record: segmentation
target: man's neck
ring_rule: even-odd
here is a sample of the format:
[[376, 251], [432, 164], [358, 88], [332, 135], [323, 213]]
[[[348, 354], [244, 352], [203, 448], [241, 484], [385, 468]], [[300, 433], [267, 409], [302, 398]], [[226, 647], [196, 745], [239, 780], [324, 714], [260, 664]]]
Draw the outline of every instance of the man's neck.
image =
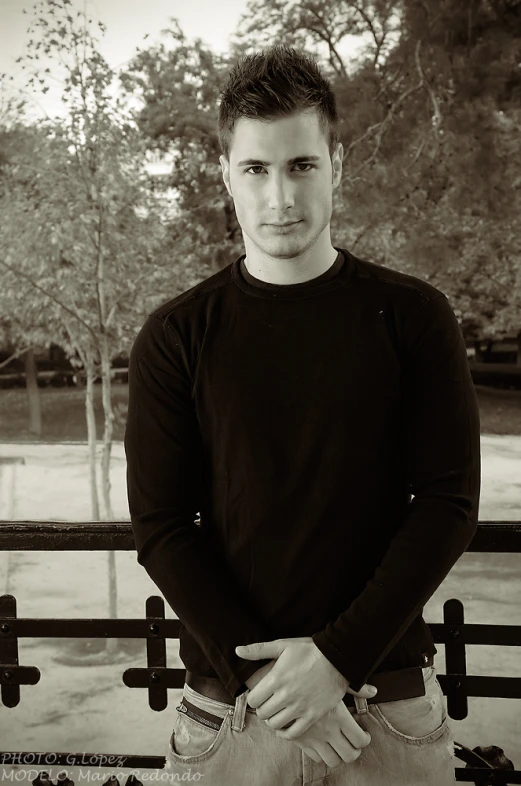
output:
[[254, 277], [264, 282], [282, 285], [288, 285], [302, 283], [318, 277], [331, 268], [337, 258], [338, 252], [333, 246], [329, 245], [325, 252], [317, 253], [316, 249], [312, 249], [312, 254], [294, 258], [281, 260], [268, 257], [264, 255], [252, 258], [246, 254], [244, 263], [248, 272]]

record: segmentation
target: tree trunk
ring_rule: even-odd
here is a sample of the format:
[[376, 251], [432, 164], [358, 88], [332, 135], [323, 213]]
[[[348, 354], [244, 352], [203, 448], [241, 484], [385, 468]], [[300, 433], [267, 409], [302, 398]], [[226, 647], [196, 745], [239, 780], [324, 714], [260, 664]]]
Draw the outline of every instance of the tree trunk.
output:
[[493, 341], [491, 340], [487, 340], [487, 346], [483, 354], [483, 360], [487, 363], [492, 362], [492, 355]]
[[[110, 355], [107, 334], [107, 315], [105, 285], [105, 258], [103, 244], [103, 212], [101, 202], [99, 208], [97, 285], [99, 316], [102, 395], [104, 418], [104, 425], [102, 459], [102, 490], [105, 512], [105, 520], [114, 520], [110, 499], [110, 456], [111, 452], [114, 416], [111, 401], [111, 380]], [[109, 606], [109, 617], [116, 620], [118, 616], [117, 603], [117, 582], [115, 554], [112, 549], [108, 554]], [[111, 656], [115, 656], [120, 648], [118, 639], [113, 638], [106, 641], [106, 651]]]
[[110, 491], [111, 487], [110, 482], [110, 463], [113, 429], [114, 414], [112, 409], [111, 396], [111, 375], [110, 360], [106, 334], [103, 333], [101, 337], [102, 392], [102, 396], [104, 416], [103, 450], [102, 457], [102, 489], [106, 520], [113, 520], [114, 516], [111, 508]]
[[97, 485], [96, 458], [96, 427], [94, 407], [94, 374], [92, 362], [88, 362], [85, 368], [86, 374], [86, 396], [85, 400], [87, 429], [88, 433], [89, 467], [91, 506], [91, 515], [93, 521], [100, 521], [100, 515]]
[[[110, 359], [106, 335], [103, 331], [101, 338], [102, 391], [104, 418], [103, 449], [102, 456], [102, 490], [105, 513], [106, 521], [114, 520], [110, 497], [110, 461], [112, 441], [114, 415], [111, 400], [111, 378]], [[109, 616], [114, 619], [118, 618], [117, 589], [117, 579], [115, 553], [112, 549], [108, 553], [109, 603]], [[107, 639], [107, 652], [114, 654], [119, 650], [119, 641], [115, 639]]]
[[476, 362], [484, 362], [483, 353], [481, 349], [481, 341], [477, 340], [473, 342], [475, 351], [475, 358]]
[[[86, 414], [88, 435], [89, 457], [89, 466], [91, 499], [92, 521], [101, 521], [97, 482], [97, 440], [94, 401], [94, 386], [95, 374], [92, 359], [88, 358], [85, 363], [86, 377]], [[109, 618], [117, 619], [117, 589], [115, 555], [114, 551], [108, 551]], [[106, 640], [105, 650], [97, 660], [100, 664], [113, 662], [113, 656], [119, 652], [119, 643], [117, 639], [111, 638]], [[103, 475], [105, 471], [102, 459], [102, 479], [103, 497], [106, 505], [106, 485]], [[110, 501], [107, 509], [110, 511]]]
[[28, 425], [29, 431], [41, 437], [41, 404], [37, 380], [37, 372], [33, 349], [31, 348], [24, 353], [24, 359], [26, 382], [26, 388], [28, 397], [29, 423]]
[[517, 351], [516, 364], [517, 366], [521, 366], [521, 330], [520, 330], [517, 335]]

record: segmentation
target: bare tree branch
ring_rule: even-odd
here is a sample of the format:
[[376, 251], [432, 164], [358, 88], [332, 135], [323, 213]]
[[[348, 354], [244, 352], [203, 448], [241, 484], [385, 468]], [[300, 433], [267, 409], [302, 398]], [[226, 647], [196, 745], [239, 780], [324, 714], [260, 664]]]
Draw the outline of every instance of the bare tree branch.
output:
[[0, 259], [0, 264], [15, 275], [23, 278], [29, 282], [34, 287], [40, 291], [76, 319], [84, 325], [93, 336], [97, 343], [97, 336], [93, 328], [78, 315], [67, 306], [54, 296], [38, 284], [28, 275], [19, 270], [12, 267]]
[[[344, 159], [346, 158], [353, 147], [365, 139], [373, 130], [378, 129], [376, 136], [376, 144], [372, 153], [359, 167], [353, 174], [348, 175], [348, 179], [353, 179], [369, 164], [373, 161], [377, 154], [381, 144], [384, 132], [396, 113], [401, 104], [412, 94], [422, 88], [423, 84], [423, 80], [404, 91], [392, 105], [384, 120], [368, 128], [363, 136], [351, 142], [344, 155]], [[416, 53], [418, 53], [422, 42], [419, 39], [416, 45]]]
[[32, 345], [16, 351], [9, 357], [5, 360], [0, 362], [0, 368], [2, 368], [10, 363], [11, 361], [16, 359], [27, 352], [31, 350], [35, 349], [35, 345]]

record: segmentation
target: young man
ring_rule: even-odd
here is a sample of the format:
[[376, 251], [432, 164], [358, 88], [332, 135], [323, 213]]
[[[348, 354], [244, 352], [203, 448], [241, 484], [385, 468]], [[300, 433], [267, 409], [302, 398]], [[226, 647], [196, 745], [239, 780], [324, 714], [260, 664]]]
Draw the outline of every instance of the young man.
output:
[[188, 671], [166, 759], [173, 778], [204, 777], [207, 786], [293, 786], [297, 784], [439, 786], [455, 782], [452, 740], [433, 657], [437, 651], [421, 610], [476, 534], [480, 485], [480, 441], [478, 408], [461, 330], [445, 295], [425, 281], [361, 259], [331, 243], [332, 194], [341, 181], [343, 147], [338, 141], [335, 96], [313, 60], [297, 49], [274, 47], [243, 59], [231, 72], [218, 112], [222, 173], [243, 233], [246, 253], [201, 283], [157, 308], [144, 323], [130, 355], [128, 420], [125, 437], [129, 505], [138, 558], [181, 621], [180, 658]]

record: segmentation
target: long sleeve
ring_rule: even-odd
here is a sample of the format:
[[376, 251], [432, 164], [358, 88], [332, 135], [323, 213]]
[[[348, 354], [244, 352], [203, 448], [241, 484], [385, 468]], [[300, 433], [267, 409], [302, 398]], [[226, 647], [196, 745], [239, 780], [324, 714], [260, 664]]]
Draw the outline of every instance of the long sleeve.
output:
[[153, 314], [148, 317], [134, 343], [129, 358], [129, 406], [124, 442], [127, 462], [127, 489], [131, 521], [137, 552], [137, 560], [146, 570], [182, 623], [195, 639], [231, 695], [236, 696], [244, 689], [243, 682], [269, 660], [247, 661], [234, 654], [235, 645], [274, 639], [268, 628], [248, 606], [243, 593], [226, 565], [219, 559], [206, 534], [194, 521], [201, 508], [201, 441], [191, 391], [191, 381], [182, 345], [177, 332], [171, 324]]
[[363, 590], [349, 607], [323, 629], [313, 635], [314, 642], [323, 654], [350, 683], [353, 690], [360, 690], [374, 670], [397, 642], [467, 548], [477, 530], [480, 487], [480, 428], [477, 398], [471, 377], [461, 329], [445, 295], [438, 295], [425, 302], [407, 323], [403, 382], [402, 435], [403, 457], [409, 491], [414, 497], [381, 562]]

